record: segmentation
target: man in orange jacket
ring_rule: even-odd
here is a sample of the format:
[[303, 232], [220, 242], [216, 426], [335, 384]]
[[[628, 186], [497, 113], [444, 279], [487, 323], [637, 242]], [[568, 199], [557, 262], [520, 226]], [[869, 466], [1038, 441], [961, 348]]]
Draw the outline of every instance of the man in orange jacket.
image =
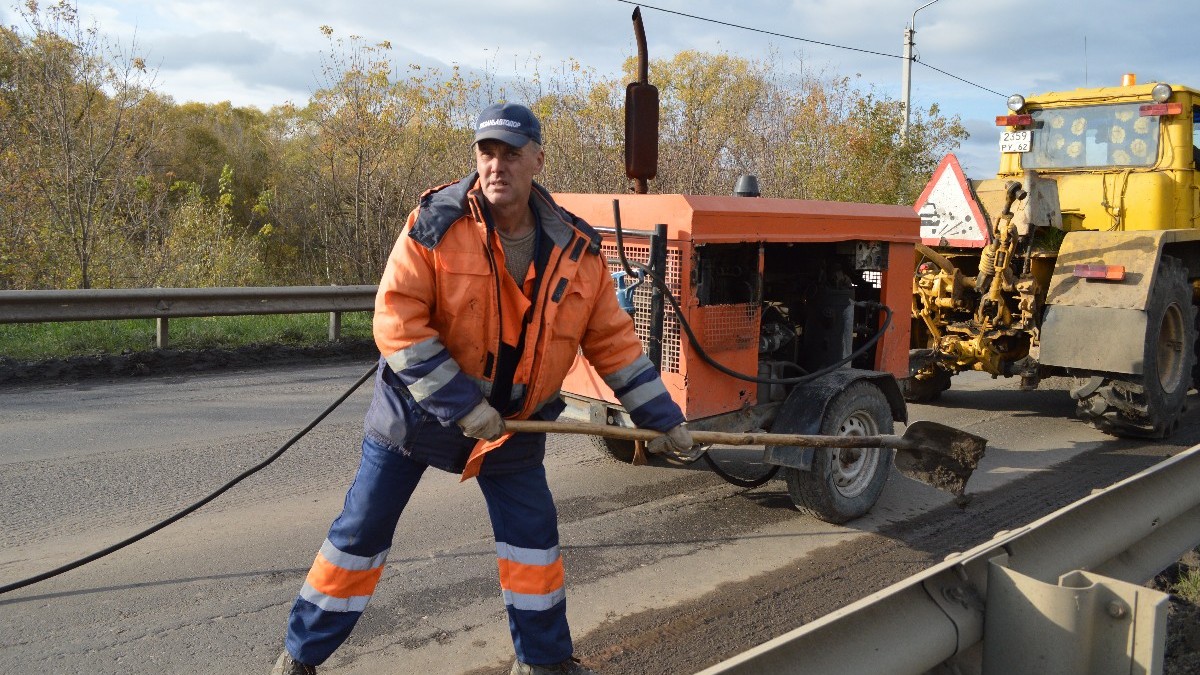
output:
[[501, 585], [516, 655], [513, 674], [590, 673], [575, 659], [568, 625], [556, 512], [543, 467], [545, 434], [505, 434], [504, 419], [555, 419], [565, 407], [558, 390], [579, 350], [615, 392], [637, 426], [667, 432], [650, 444], [650, 452], [686, 452], [693, 445], [683, 417], [643, 350], [629, 316], [619, 307], [596, 231], [558, 205], [534, 179], [544, 164], [540, 123], [527, 107], [510, 103], [487, 107], [477, 118], [473, 145], [477, 171], [463, 180], [426, 191], [409, 218], [391, 253], [378, 289], [373, 329], [381, 357], [372, 403], [366, 416], [362, 460], [341, 514], [334, 522], [292, 608], [285, 646], [272, 674], [311, 673], [348, 637], [380, 578], [399, 517], [428, 466], [477, 478], [488, 508], [495, 537]]

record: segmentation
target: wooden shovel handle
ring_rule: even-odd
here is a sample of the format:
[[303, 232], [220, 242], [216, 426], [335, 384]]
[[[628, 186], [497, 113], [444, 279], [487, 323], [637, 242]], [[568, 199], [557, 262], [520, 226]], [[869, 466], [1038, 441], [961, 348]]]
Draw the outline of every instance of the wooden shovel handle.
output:
[[[889, 435], [879, 436], [835, 436], [758, 433], [739, 433], [693, 430], [689, 430], [693, 439], [697, 444], [742, 445], [777, 445], [811, 447], [882, 447], [905, 448], [911, 443], [900, 436]], [[591, 423], [526, 420], [505, 420], [505, 431], [522, 432], [584, 434], [616, 439], [649, 441], [661, 436], [662, 432], [645, 429], [620, 427]]]

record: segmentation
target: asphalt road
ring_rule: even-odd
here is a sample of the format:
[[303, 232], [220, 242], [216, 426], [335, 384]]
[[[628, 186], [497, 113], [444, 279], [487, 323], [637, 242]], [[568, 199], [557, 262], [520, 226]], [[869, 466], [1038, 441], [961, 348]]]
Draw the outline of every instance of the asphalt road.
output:
[[[780, 481], [745, 492], [699, 467], [634, 467], [614, 462], [577, 437], [552, 436], [546, 465], [560, 510], [570, 621], [584, 662], [608, 673], [689, 673], [851, 602], [1013, 525], [1022, 524], [1198, 442], [1200, 429], [1195, 413], [1169, 443], [1149, 444], [1112, 439], [1071, 418], [1071, 403], [1062, 389], [1019, 393], [1012, 382], [960, 376], [938, 406], [911, 406], [910, 418], [941, 421], [989, 438], [989, 453], [968, 487], [975, 499], [963, 510], [948, 496], [894, 474], [873, 513], [844, 527], [828, 525], [795, 512]], [[354, 473], [368, 386], [276, 462], [189, 517], [107, 558], [0, 597], [0, 660], [6, 673], [266, 673], [280, 650], [288, 609]], [[0, 585], [40, 573], [112, 544], [167, 517], [268, 456], [365, 372], [371, 362], [197, 375], [0, 388]], [[352, 637], [321, 671], [333, 673], [502, 673], [511, 661], [512, 650], [497, 583], [491, 532], [476, 485], [431, 470], [404, 514], [380, 588]]]

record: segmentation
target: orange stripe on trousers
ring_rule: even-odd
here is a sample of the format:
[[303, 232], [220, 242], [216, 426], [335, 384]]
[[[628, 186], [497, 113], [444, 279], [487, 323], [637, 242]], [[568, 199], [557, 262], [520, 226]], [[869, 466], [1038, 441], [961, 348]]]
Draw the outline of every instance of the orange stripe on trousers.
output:
[[372, 595], [383, 570], [383, 565], [367, 570], [347, 570], [337, 566], [318, 553], [306, 579], [312, 588], [328, 596], [344, 599], [356, 596]]
[[546, 566], [524, 564], [504, 559], [498, 559], [501, 587], [505, 590], [517, 593], [532, 595], [543, 595], [561, 589], [564, 584], [564, 575], [561, 556], [554, 562]]

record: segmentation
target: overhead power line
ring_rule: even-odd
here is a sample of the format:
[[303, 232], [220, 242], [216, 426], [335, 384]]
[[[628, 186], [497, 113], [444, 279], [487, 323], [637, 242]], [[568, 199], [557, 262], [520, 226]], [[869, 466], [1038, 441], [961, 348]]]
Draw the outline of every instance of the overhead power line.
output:
[[[823, 46], [902, 60], [902, 56], [871, 50], [804, 38], [732, 23], [654, 6], [632, 0], [616, 0], [621, 3], [638, 6], [657, 11], [747, 31]], [[1001, 97], [1006, 97], [1006, 95], [918, 60], [914, 58], [914, 61], [942, 74]]]
[[915, 62], [942, 74], [996, 95], [1007, 99], [1007, 95], [1001, 93], [968, 80], [926, 63], [918, 59], [914, 59]]
[[654, 10], [716, 24], [803, 42], [881, 56], [899, 59], [903, 57], [896, 55], [870, 50], [807, 39], [727, 22], [700, 16], [652, 6], [631, 0], [617, 0], [621, 3], [644, 7]]

